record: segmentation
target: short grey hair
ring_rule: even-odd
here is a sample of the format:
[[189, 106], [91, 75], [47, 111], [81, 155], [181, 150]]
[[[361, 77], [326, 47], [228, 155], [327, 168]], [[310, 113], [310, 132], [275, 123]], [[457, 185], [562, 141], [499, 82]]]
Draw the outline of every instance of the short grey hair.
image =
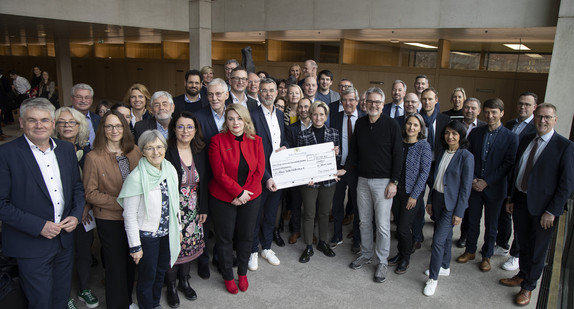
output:
[[89, 85], [84, 83], [78, 83], [73, 86], [71, 90], [71, 96], [73, 96], [75, 95], [77, 90], [89, 90], [92, 97], [94, 96], [94, 92], [93, 88]]
[[157, 91], [151, 96], [150, 101], [150, 105], [152, 105], [155, 100], [161, 97], [167, 97], [171, 105], [174, 105], [174, 102], [171, 94], [166, 91]]
[[400, 83], [402, 84], [404, 88], [403, 90], [406, 92], [407, 88], [407, 86], [405, 82], [401, 80], [395, 80], [392, 85], [393, 88], [395, 86], [393, 85]]
[[142, 133], [138, 140], [138, 145], [139, 149], [143, 151], [143, 149], [147, 144], [155, 141], [159, 139], [167, 150], [167, 142], [163, 134], [156, 129], [152, 130], [149, 130]]
[[238, 65], [236, 66], [240, 66], [240, 63], [235, 59], [230, 59], [226, 61], [225, 64], [225, 65], [232, 64], [232, 63]]
[[208, 88], [214, 86], [220, 86], [223, 90], [224, 88], [224, 92], [228, 92], [228, 86], [226, 82], [223, 79], [219, 78], [215, 78], [208, 84]]
[[467, 102], [475, 102], [477, 103], [479, 108], [483, 107], [482, 106], [481, 103], [479, 99], [472, 97], [467, 98], [463, 103], [463, 107]]
[[266, 84], [274, 84], [276, 87], [277, 89], [277, 83], [271, 78], [265, 78], [260, 81], [260, 86], [262, 86]]
[[46, 111], [50, 113], [51, 120], [55, 120], [55, 108], [53, 104], [47, 99], [42, 97], [38, 97], [34, 98], [30, 98], [23, 101], [19, 109], [20, 117], [24, 117], [29, 109], [36, 109]]
[[341, 96], [351, 94], [351, 93], [354, 94], [355, 98], [355, 100], [359, 101], [360, 99], [357, 89], [351, 86], [349, 87], [348, 87], [341, 92]]
[[378, 87], [370, 87], [366, 92], [366, 97], [367, 97], [371, 94], [375, 93], [380, 95], [381, 97], [381, 101], [384, 102], [385, 100], [385, 95], [383, 91], [383, 90]]
[[[80, 148], [85, 147], [89, 142], [89, 135], [90, 131], [89, 129], [89, 125], [85, 116], [81, 113], [75, 109], [68, 107], [62, 107], [55, 111], [55, 119], [57, 122], [60, 117], [61, 113], [65, 112], [69, 112], [71, 114], [75, 121], [79, 123], [79, 129], [78, 134], [76, 137], [75, 143], [79, 145]], [[57, 128], [54, 133], [54, 137], [60, 138]]]

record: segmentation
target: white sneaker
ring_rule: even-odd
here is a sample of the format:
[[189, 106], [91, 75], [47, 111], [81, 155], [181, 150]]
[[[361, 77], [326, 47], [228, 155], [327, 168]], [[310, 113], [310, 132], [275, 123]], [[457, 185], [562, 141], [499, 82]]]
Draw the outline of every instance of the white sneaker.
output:
[[254, 271], [258, 269], [258, 254], [256, 251], [255, 253], [251, 253], [248, 263], [248, 268], [250, 271]]
[[504, 248], [497, 245], [495, 245], [493, 253], [494, 256], [506, 256], [508, 254], [509, 250]]
[[428, 280], [426, 283], [426, 285], [423, 291], [423, 294], [426, 296], [431, 296], [435, 294], [435, 292], [437, 285], [438, 281], [437, 280], [429, 279]]
[[275, 252], [270, 249], [263, 249], [262, 252], [262, 257], [267, 260], [270, 264], [276, 266], [280, 265], [280, 260], [277, 258]]
[[510, 256], [506, 262], [500, 267], [503, 269], [509, 271], [514, 271], [518, 269], [519, 267], [519, 258], [517, 257]]
[[[439, 274], [439, 276], [449, 276], [450, 274], [450, 269], [451, 268], [445, 269], [442, 267], [440, 267]], [[426, 276], [429, 276], [430, 274], [429, 268], [424, 272]]]

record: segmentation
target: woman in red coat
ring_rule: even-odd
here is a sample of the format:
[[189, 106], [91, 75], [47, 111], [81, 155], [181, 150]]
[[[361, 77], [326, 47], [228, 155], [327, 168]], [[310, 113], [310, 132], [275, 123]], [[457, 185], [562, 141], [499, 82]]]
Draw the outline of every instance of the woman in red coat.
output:
[[237, 254], [239, 286], [240, 291], [246, 291], [248, 287], [248, 282], [246, 277], [248, 261], [250, 256], [254, 230], [259, 208], [259, 196], [261, 192], [261, 182], [265, 167], [265, 157], [261, 138], [255, 134], [255, 129], [247, 109], [240, 104], [232, 104], [227, 107], [225, 114], [225, 123], [222, 132], [212, 137], [209, 148], [209, 158], [213, 174], [213, 178], [209, 184], [210, 199], [209, 206], [213, 213], [213, 219], [219, 256], [219, 265], [228, 291], [233, 294], [238, 294], [238, 288], [234, 280], [233, 271], [233, 248]]

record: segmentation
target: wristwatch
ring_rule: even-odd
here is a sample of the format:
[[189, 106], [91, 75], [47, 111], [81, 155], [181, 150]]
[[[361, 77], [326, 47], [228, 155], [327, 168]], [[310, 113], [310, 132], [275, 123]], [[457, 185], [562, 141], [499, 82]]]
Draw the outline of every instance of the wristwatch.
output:
[[397, 186], [398, 186], [399, 182], [398, 180], [395, 180], [391, 182]]

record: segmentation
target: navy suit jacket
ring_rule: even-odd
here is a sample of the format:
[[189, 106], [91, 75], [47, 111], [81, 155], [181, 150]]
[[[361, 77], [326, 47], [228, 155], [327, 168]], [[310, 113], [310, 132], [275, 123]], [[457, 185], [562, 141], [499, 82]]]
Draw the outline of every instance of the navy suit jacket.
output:
[[[488, 126], [484, 125], [476, 128], [471, 131], [468, 138], [470, 144], [469, 151], [474, 155], [474, 178], [484, 179], [488, 185], [483, 191], [486, 196], [491, 199], [504, 199], [507, 195], [508, 190], [507, 185], [507, 178], [513, 167], [515, 162], [516, 153], [518, 146], [518, 136], [513, 132], [502, 126], [491, 146], [489, 153], [483, 165], [482, 150], [484, 143], [484, 138], [488, 131]], [[481, 176], [481, 172], [484, 168], [484, 176]]]
[[[343, 128], [343, 122], [345, 118], [345, 113], [346, 112], [343, 111], [336, 113], [332, 120], [331, 121], [331, 128], [336, 128], [339, 133], [339, 145], [341, 145], [341, 147], [346, 147], [348, 146], [342, 144]], [[357, 113], [358, 115], [357, 120], [362, 117], [366, 115], [366, 114], [359, 109], [357, 109]]]
[[90, 111], [88, 111], [90, 119], [91, 120], [94, 131], [94, 133], [97, 132], [97, 131], [101, 118], [99, 115]]
[[[453, 211], [453, 215], [462, 218], [464, 217], [464, 212], [468, 206], [468, 202], [472, 188], [474, 161], [472, 154], [467, 149], [458, 149], [454, 155], [444, 174], [444, 191], [445, 205], [448, 211]], [[432, 179], [433, 184], [437, 176], [439, 163], [443, 156], [444, 152], [443, 150], [437, 157], [437, 168], [435, 168]], [[432, 195], [435, 190], [431, 190], [431, 193], [428, 198], [428, 204], [432, 204]]]
[[[3, 250], [6, 255], [21, 258], [34, 258], [46, 255], [60, 248], [57, 242], [64, 248], [70, 248], [74, 243], [74, 234], [62, 230], [58, 238], [48, 239], [40, 235], [46, 221], [54, 221], [54, 209], [53, 204], [39, 167], [25, 137], [22, 136], [0, 147], [0, 219], [3, 223], [2, 228], [2, 242]], [[71, 216], [76, 217], [80, 223], [85, 203], [84, 190], [80, 175], [76, 153], [72, 144], [61, 140], [55, 140], [56, 146], [54, 150], [59, 166], [65, 206], [63, 212], [62, 219]]]
[[[522, 139], [524, 136], [537, 133], [536, 132], [536, 129], [533, 123], [533, 120], [531, 120], [521, 132], [519, 135], [519, 139]], [[506, 121], [505, 127], [510, 130], [512, 131], [513, 127], [517, 124], [516, 119], [514, 119], [507, 122]]]
[[301, 120], [299, 120], [294, 123], [289, 125], [286, 129], [287, 137], [287, 142], [290, 147], [296, 147], [297, 145], [298, 136], [301, 131]]
[[213, 117], [212, 110], [210, 106], [209, 106], [195, 113], [201, 127], [205, 143], [207, 148], [209, 144], [211, 139], [211, 138], [219, 133], [218, 128]]
[[200, 98], [199, 102], [189, 103], [185, 101], [185, 94], [180, 95], [173, 98], [174, 104], [175, 106], [173, 115], [178, 115], [184, 111], [188, 111], [194, 113], [198, 112], [200, 110], [209, 106], [209, 102], [206, 95], [204, 96], [202, 91], [200, 94]]
[[390, 117], [391, 117], [390, 114], [392, 107], [392, 103], [393, 102], [384, 104], [383, 108], [382, 113]]
[[[574, 143], [555, 132], [547, 145], [537, 159], [533, 166], [528, 179], [527, 198], [527, 205], [530, 215], [534, 216], [538, 216], [547, 211], [555, 216], [559, 216], [563, 213], [565, 205], [570, 195], [574, 189], [574, 166], [573, 162], [574, 154]], [[520, 141], [516, 158], [518, 163], [523, 155], [530, 155], [525, 150], [537, 134], [526, 135]], [[519, 165], [520, 164], [516, 164], [513, 175], [512, 190], [514, 196], [517, 189], [515, 188], [516, 178], [518, 174]]]
[[[246, 101], [247, 106], [247, 108], [251, 113], [251, 111], [259, 106], [256, 100], [248, 96], [246, 95], [248, 94], [244, 94], [247, 98], [247, 103]], [[230, 93], [228, 98], [225, 102], [226, 107], [227, 106], [231, 104], [233, 104], [233, 99], [231, 93]]]
[[[262, 181], [264, 183], [270, 178], [272, 178], [270, 163], [269, 159], [274, 150], [270, 131], [266, 121], [264, 113], [261, 107], [257, 107], [250, 111], [253, 122], [256, 130], [256, 134], [262, 138], [263, 145], [265, 157], [265, 172]], [[281, 134], [280, 146], [289, 147], [285, 130], [284, 121], [284, 114], [279, 109], [275, 109], [278, 122]]]

